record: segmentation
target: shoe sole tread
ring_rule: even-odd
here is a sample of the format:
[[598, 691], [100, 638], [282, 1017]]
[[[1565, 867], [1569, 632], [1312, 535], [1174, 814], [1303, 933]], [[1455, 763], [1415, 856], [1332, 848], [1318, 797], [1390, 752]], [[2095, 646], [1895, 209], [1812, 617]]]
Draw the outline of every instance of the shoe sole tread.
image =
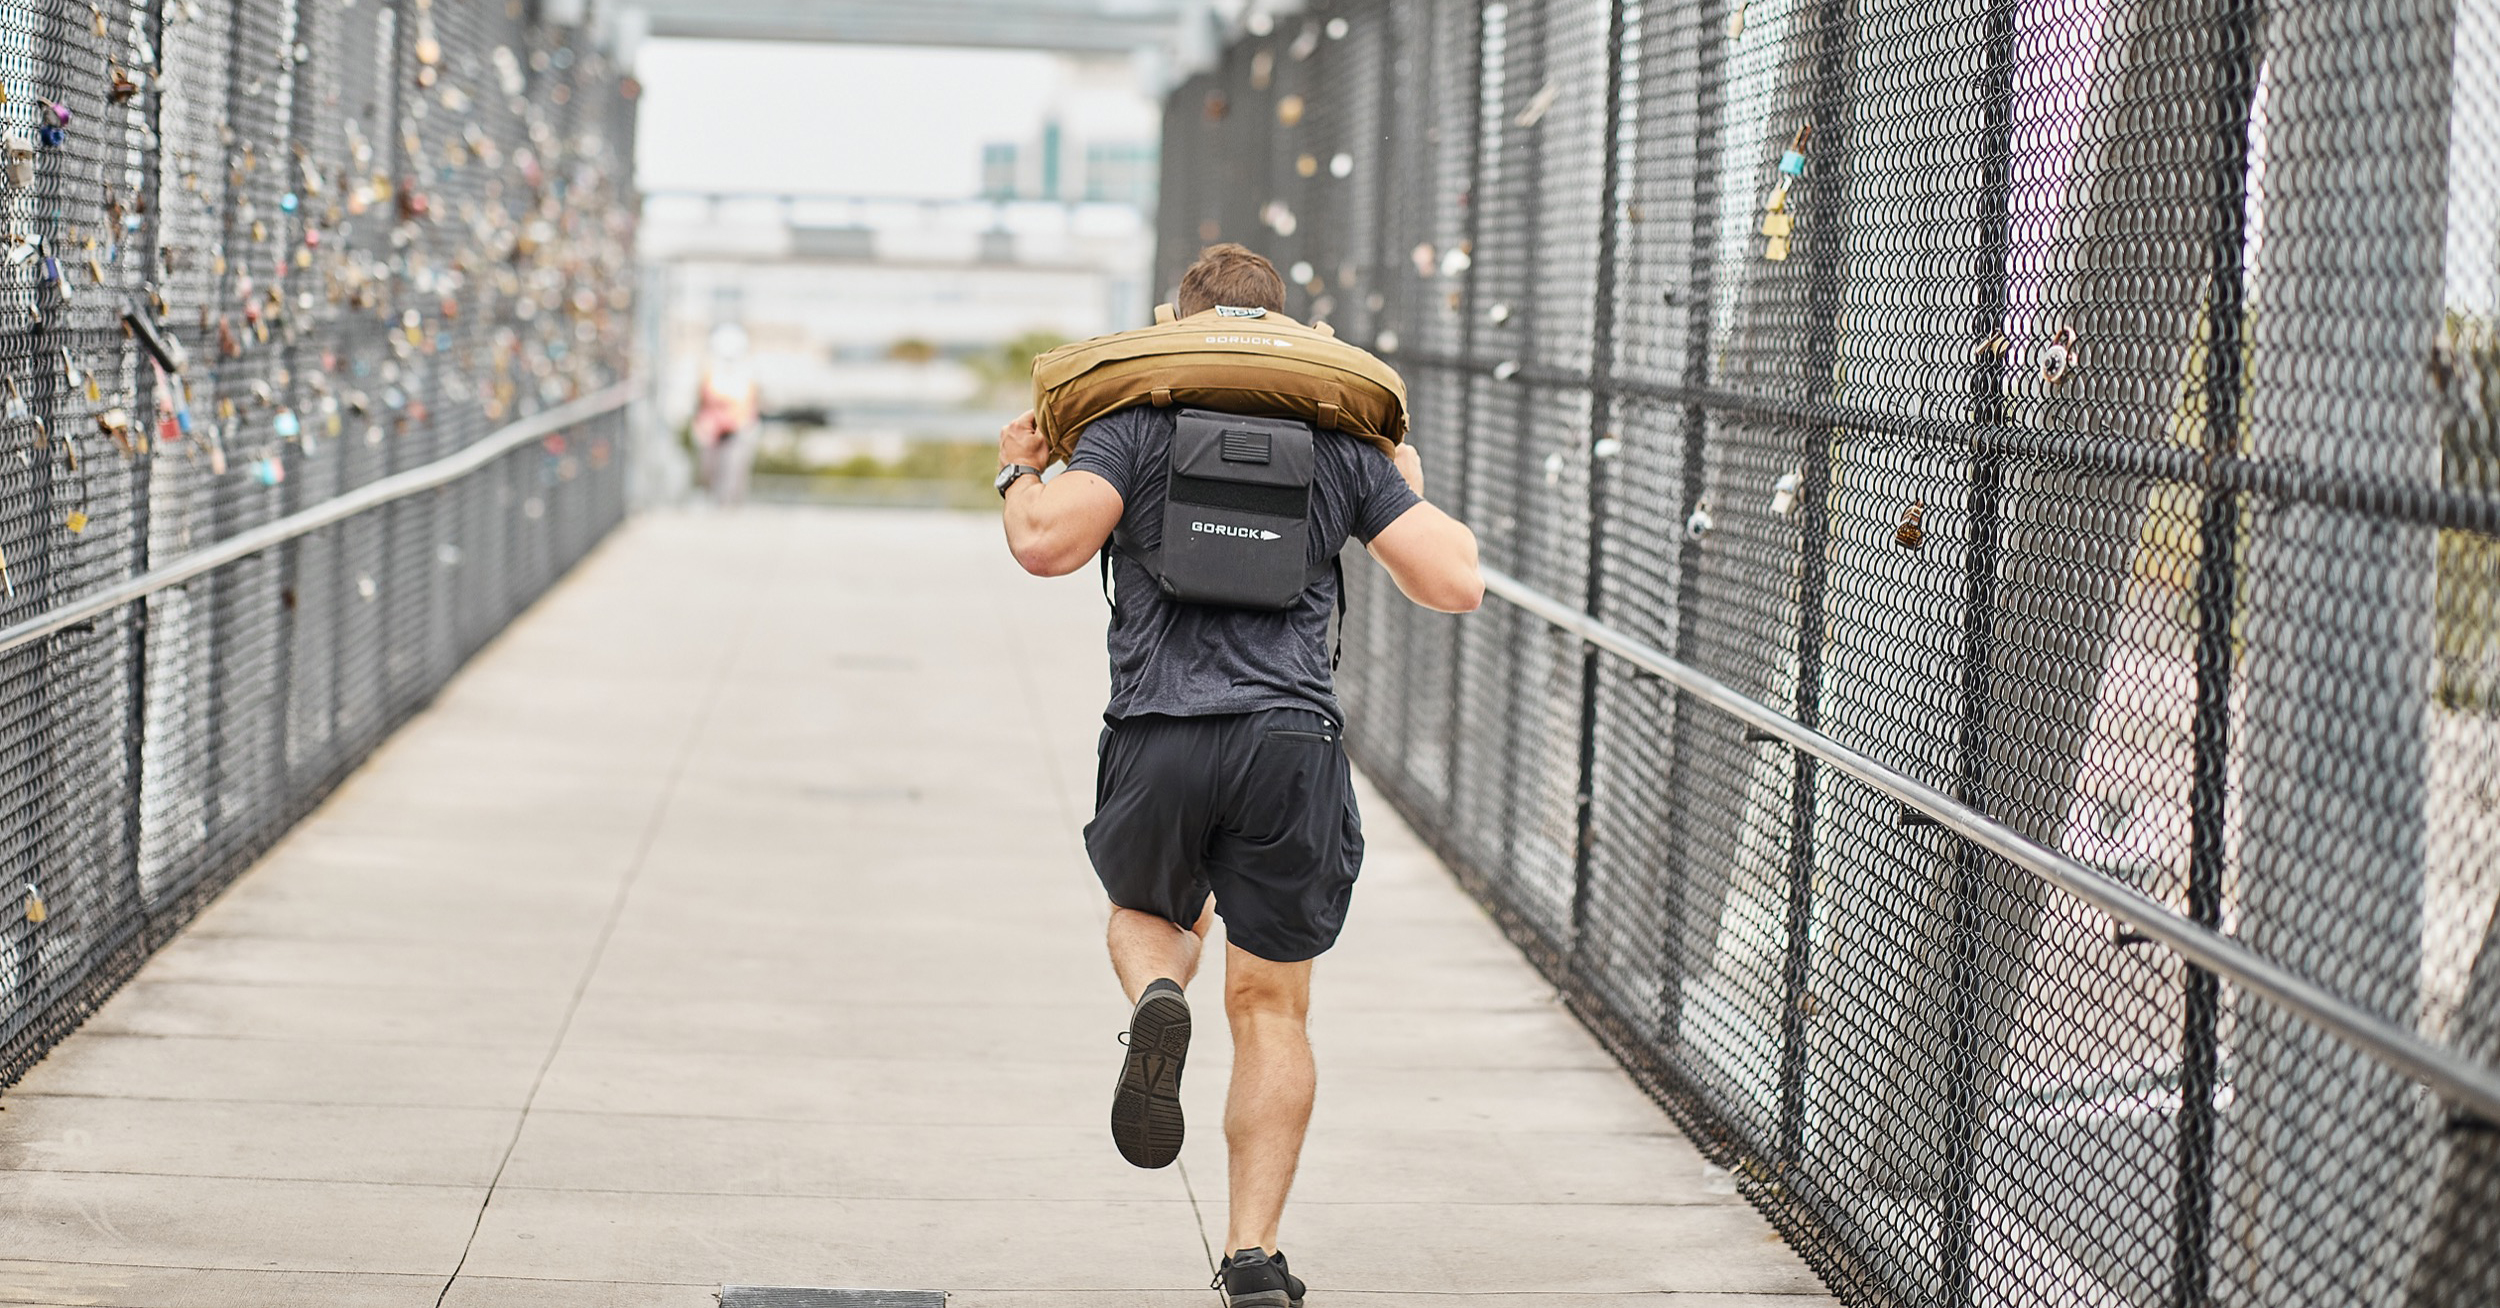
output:
[[[1137, 1167], [1155, 1169], [1170, 1165], [1180, 1154], [1185, 1130], [1178, 1092], [1192, 1030], [1187, 1002], [1175, 993], [1160, 991], [1143, 999], [1132, 1015], [1127, 1048], [1112, 1107], [1111, 1126], [1115, 1144], [1124, 1158]], [[1288, 1308], [1281, 1299], [1274, 1308]]]

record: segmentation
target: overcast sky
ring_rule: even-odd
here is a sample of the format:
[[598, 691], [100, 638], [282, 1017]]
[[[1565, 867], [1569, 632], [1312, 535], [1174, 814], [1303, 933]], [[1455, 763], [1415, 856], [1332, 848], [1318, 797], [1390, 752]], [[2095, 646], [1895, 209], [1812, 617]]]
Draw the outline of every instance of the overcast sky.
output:
[[981, 147], [991, 141], [1022, 141], [1035, 133], [1047, 107], [1066, 96], [1063, 61], [1041, 52], [671, 40], [652, 40], [639, 47], [636, 71], [645, 88], [640, 114], [637, 168], [643, 188], [814, 192], [923, 198], [963, 198], [979, 190]]

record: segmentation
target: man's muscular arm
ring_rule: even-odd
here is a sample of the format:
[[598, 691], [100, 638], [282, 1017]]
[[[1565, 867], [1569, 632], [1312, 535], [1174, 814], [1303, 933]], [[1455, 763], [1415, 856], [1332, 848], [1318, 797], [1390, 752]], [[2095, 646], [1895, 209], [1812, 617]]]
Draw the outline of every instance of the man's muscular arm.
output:
[[[1476, 540], [1471, 530], [1428, 502], [1418, 502], [1377, 534], [1368, 546], [1407, 598], [1430, 609], [1453, 613], [1472, 612], [1482, 603], [1483, 591]], [[1412, 445], [1400, 444], [1393, 459], [1400, 474], [1420, 498], [1424, 491], [1420, 456]]]
[[[1093, 559], [1119, 522], [1124, 506], [1120, 493], [1107, 481], [1091, 472], [1068, 470], [1045, 485], [1038, 476], [1023, 477], [1006, 490], [1003, 516], [1007, 540], [1014, 557], [1027, 572], [1037, 576], [1061, 576], [1075, 571]], [[1043, 467], [1049, 459], [1036, 427], [1034, 413], [1028, 411], [1000, 430], [1000, 466]]]

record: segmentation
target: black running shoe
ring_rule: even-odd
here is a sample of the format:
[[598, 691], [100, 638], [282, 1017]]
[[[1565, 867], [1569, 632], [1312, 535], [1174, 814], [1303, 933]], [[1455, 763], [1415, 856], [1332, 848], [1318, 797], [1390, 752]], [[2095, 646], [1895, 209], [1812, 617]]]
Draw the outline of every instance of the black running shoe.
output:
[[1123, 1158], [1142, 1169], [1169, 1166], [1179, 1155], [1185, 1133], [1179, 1089], [1191, 1034], [1190, 1011], [1178, 983], [1159, 978], [1148, 985], [1134, 1008], [1125, 1040], [1127, 1050], [1111, 1110], [1111, 1133]]
[[1212, 1285], [1220, 1291], [1228, 1308], [1302, 1308], [1306, 1288], [1303, 1282], [1290, 1274], [1281, 1250], [1273, 1256], [1253, 1247], [1227, 1255]]

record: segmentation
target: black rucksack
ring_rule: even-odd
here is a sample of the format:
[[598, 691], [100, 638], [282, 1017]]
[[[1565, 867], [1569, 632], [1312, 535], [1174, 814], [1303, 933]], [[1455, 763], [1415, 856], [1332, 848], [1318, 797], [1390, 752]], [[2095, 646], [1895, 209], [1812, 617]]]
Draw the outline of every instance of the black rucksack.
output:
[[1101, 562], [1108, 582], [1110, 552], [1117, 551], [1141, 565], [1167, 597], [1184, 602], [1273, 611], [1292, 608], [1307, 588], [1330, 575], [1338, 576], [1338, 608], [1344, 606], [1342, 575], [1335, 552], [1316, 564], [1309, 562], [1311, 497], [1317, 458], [1313, 428], [1298, 421], [1187, 409], [1178, 414], [1171, 439], [1161, 548], [1141, 549], [1116, 529]]

